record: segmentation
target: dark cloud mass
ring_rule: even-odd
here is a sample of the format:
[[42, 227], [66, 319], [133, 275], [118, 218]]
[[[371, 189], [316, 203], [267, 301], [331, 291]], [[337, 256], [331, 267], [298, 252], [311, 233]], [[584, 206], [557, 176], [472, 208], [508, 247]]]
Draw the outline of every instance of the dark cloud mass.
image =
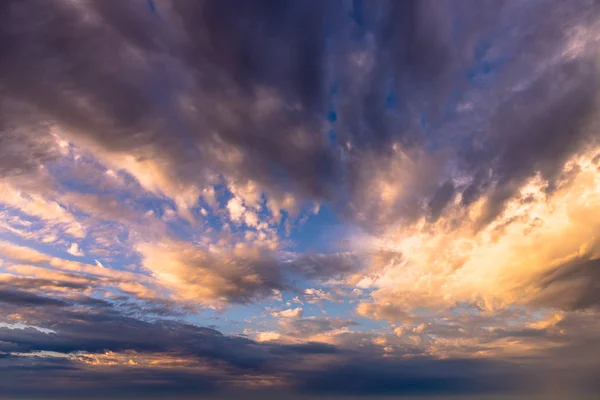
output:
[[10, 290], [0, 290], [0, 302], [18, 306], [22, 307], [45, 306], [64, 306], [68, 304], [60, 300], [46, 297], [38, 296], [38, 295], [25, 292]]
[[[47, 308], [27, 311], [42, 325], [52, 329], [50, 333], [31, 328], [12, 329], [0, 326], [0, 352], [11, 352], [0, 363], [3, 372], [0, 378], [10, 394], [43, 394], [77, 396], [92, 388], [98, 394], [119, 393], [144, 394], [148, 391], [157, 395], [172, 392], [182, 395], [190, 391], [205, 395], [219, 389], [226, 389], [236, 377], [253, 375], [283, 379], [294, 376], [293, 387], [304, 393], [380, 394], [412, 394], [521, 392], [535, 389], [542, 376], [526, 367], [499, 360], [436, 360], [428, 357], [380, 359], [372, 354], [373, 349], [352, 350], [316, 343], [289, 345], [257, 342], [241, 337], [226, 336], [217, 331], [171, 320], [142, 321], [100, 307], [89, 313], [74, 309]], [[118, 366], [93, 370], [93, 362], [103, 355]], [[33, 389], [25, 382], [36, 373], [42, 374], [41, 379]], [[165, 361], [164, 365], [141, 364], [145, 356]], [[135, 360], [140, 366], [133, 369], [125, 368], [129, 360]], [[43, 354], [71, 354], [69, 358], [48, 357]], [[186, 365], [176, 364], [174, 360], [185, 360]], [[195, 371], [183, 367], [202, 366]], [[125, 354], [124, 360], [118, 360], [118, 354]]]
[[[0, 0], [0, 396], [127, 397], [221, 394], [225, 392], [318, 395], [464, 395], [553, 393], [558, 387], [598, 394], [600, 264], [597, 229], [599, 154], [587, 154], [599, 147], [600, 1], [583, 0]], [[320, 229], [332, 221], [342, 233], [322, 234]], [[225, 328], [199, 327], [213, 315]], [[336, 248], [326, 255], [302, 250]], [[234, 335], [238, 318], [248, 326]], [[330, 244], [347, 237], [352, 246]], [[529, 230], [510, 230], [520, 223]]]
[[[250, 179], [266, 184], [269, 192], [288, 190], [304, 196], [341, 200], [340, 195], [362, 181], [357, 174], [383, 165], [362, 163], [364, 151], [388, 152], [391, 143], [400, 143], [408, 153], [415, 147], [433, 152], [453, 151], [461, 172], [479, 177], [463, 193], [466, 204], [492, 182], [496, 183], [490, 201], [487, 220], [497, 215], [510, 192], [536, 171], [552, 182], [563, 160], [590, 137], [584, 123], [592, 116], [596, 82], [595, 56], [580, 57], [571, 61], [553, 60], [576, 25], [592, 21], [598, 10], [593, 3], [582, 1], [559, 3], [555, 16], [543, 21], [537, 11], [551, 6], [528, 6], [518, 2], [458, 4], [413, 1], [373, 3], [362, 7], [348, 2], [198, 1], [158, 2], [150, 9], [145, 1], [111, 2], [29, 1], [2, 3], [0, 87], [5, 96], [35, 109], [39, 129], [30, 140], [11, 147], [13, 113], [5, 109], [3, 120], [3, 163], [19, 171], [48, 156], [46, 150], [32, 148], [53, 122], [110, 151], [124, 151], [161, 160], [167, 169], [188, 182], [199, 182], [212, 167], [242, 182]], [[468, 88], [469, 80], [480, 80], [483, 91], [487, 82], [504, 81], [503, 92], [492, 92], [490, 114], [491, 127], [471, 118], [467, 131], [453, 132], [445, 122], [460, 117], [445, 104], [488, 94]], [[416, 195], [432, 196], [431, 211], [434, 219], [448, 193], [435, 193], [436, 181]], [[325, 117], [334, 114], [335, 145], [329, 143]], [[417, 207], [404, 204], [394, 209], [397, 214], [420, 212]], [[450, 176], [439, 170], [427, 179], [442, 181]], [[522, 23], [505, 28], [518, 13]], [[15, 151], [27, 157], [14, 164]], [[22, 119], [31, 119], [34, 112], [21, 112]], [[508, 39], [502, 29], [512, 29], [513, 35]], [[510, 53], [499, 60], [498, 50]], [[223, 156], [234, 150], [239, 157]]]

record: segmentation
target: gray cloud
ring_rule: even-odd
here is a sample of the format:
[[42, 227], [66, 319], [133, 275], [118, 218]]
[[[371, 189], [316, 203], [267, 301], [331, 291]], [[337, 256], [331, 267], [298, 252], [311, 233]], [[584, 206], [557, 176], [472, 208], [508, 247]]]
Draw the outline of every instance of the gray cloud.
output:
[[42, 296], [36, 294], [15, 290], [0, 289], [0, 303], [4, 303], [20, 307], [28, 307], [51, 306], [59, 306], [59, 307], [68, 305], [69, 304], [59, 299]]
[[[109, 396], [113, 398], [123, 396], [123, 398], [153, 398], [177, 393], [181, 395], [188, 395], [201, 393], [206, 394], [214, 393], [217, 388], [213, 377], [179, 370], [157, 369], [141, 367], [134, 370], [123, 370], [119, 368], [101, 371], [83, 367], [74, 361], [62, 359], [37, 357], [7, 356], [0, 365], [0, 383], [6, 389], [2, 395], [33, 398], [105, 398]], [[34, 388], [31, 384], [32, 379], [38, 383]]]
[[454, 185], [451, 181], [447, 181], [436, 191], [429, 203], [429, 207], [431, 215], [431, 219], [435, 221], [438, 219], [441, 213], [446, 206], [452, 199], [455, 193], [455, 189]]
[[321, 317], [306, 317], [304, 318], [294, 318], [284, 319], [280, 322], [280, 326], [284, 334], [296, 337], [308, 337], [329, 332], [334, 330], [356, 326], [360, 324], [348, 319]]
[[[598, 348], [598, 338], [594, 334], [597, 324], [585, 316], [572, 316], [558, 323], [557, 329], [569, 331], [569, 336], [555, 336], [557, 345], [522, 364], [519, 358], [460, 359], [452, 358], [441, 360], [423, 356], [382, 358], [377, 346], [368, 345], [338, 347], [320, 343], [293, 344], [259, 343], [242, 337], [228, 336], [214, 330], [171, 319], [143, 320], [121, 313], [114, 308], [91, 304], [87, 310], [70, 307], [21, 308], [24, 321], [35, 321], [37, 326], [52, 329], [48, 334], [34, 328], [14, 329], [0, 326], [0, 382], [12, 382], [7, 393], [34, 396], [46, 395], [90, 397], [86, 390], [113, 396], [126, 390], [136, 390], [131, 396], [151, 394], [162, 396], [191, 391], [198, 393], [219, 393], [244, 376], [283, 379], [285, 393], [371, 394], [476, 394], [510, 392], [539, 392], [541, 385], [549, 374], [560, 376], [563, 366], [585, 361], [585, 370], [578, 376], [570, 375], [562, 381], [565, 388], [576, 383], [593, 387], [590, 372], [598, 369], [598, 363], [588, 356], [573, 359], [568, 349], [583, 355], [582, 342], [589, 349]], [[324, 332], [355, 324], [351, 321], [325, 318], [305, 319], [294, 320], [290, 331], [306, 335]], [[109, 361], [121, 355], [125, 364], [129, 359], [144, 360], [147, 356], [154, 360], [183, 360], [184, 364], [162, 367], [116, 365], [109, 368], [90, 367], [83, 361], [93, 361], [95, 357], [107, 357]], [[538, 338], [549, 339], [543, 329], [524, 329], [511, 332], [504, 330], [490, 331], [488, 340], [506, 338], [534, 340]], [[441, 326], [428, 326], [422, 333], [452, 338], [454, 333]], [[33, 388], [24, 383], [37, 373], [43, 375]], [[70, 357], [58, 358], [46, 352], [56, 352]], [[57, 381], [74, 383], [69, 388]], [[276, 394], [278, 390], [266, 392]], [[250, 391], [241, 397], [254, 393]]]
[[364, 268], [365, 260], [363, 256], [352, 253], [335, 253], [333, 254], [312, 254], [302, 255], [292, 261], [290, 267], [292, 271], [300, 274], [308, 279], [314, 280], [317, 279], [341, 279], [354, 272], [356, 272]]
[[0, 89], [0, 121], [0, 176], [6, 177], [31, 172], [44, 163], [58, 157], [58, 150], [48, 135], [48, 128], [40, 118], [36, 109], [12, 100]]
[[[391, 143], [399, 143], [407, 150], [420, 149], [435, 155], [436, 148], [450, 151], [461, 173], [476, 178], [463, 191], [463, 204], [468, 204], [482, 192], [493, 186], [483, 223], [494, 218], [524, 179], [538, 172], [552, 185], [566, 158], [592, 136], [584, 124], [595, 108], [595, 64], [591, 50], [576, 58], [552, 61], [568, 38], [569, 29], [592, 23], [598, 8], [583, 0], [559, 5], [556, 15], [542, 19], [538, 11], [552, 5], [550, 1], [527, 7], [518, 2], [453, 4], [442, 6], [429, 2], [382, 2], [359, 6], [360, 2], [304, 2], [280, 4], [272, 1], [163, 1], [151, 7], [142, 0], [120, 4], [45, 2], [32, 1], [4, 2], [0, 35], [3, 46], [0, 87], [3, 93], [29, 109], [17, 115], [16, 125], [32, 120], [43, 127], [54, 122], [73, 130], [79, 139], [87, 139], [110, 151], [122, 151], [161, 160], [162, 165], [185, 182], [200, 182], [212, 167], [241, 182], [253, 178], [274, 194], [287, 190], [310, 197], [333, 200], [343, 211], [346, 198], [361, 192], [359, 175], [382, 166], [364, 164], [365, 154], [390, 155]], [[416, 199], [394, 208], [396, 218], [423, 212], [418, 198], [428, 198], [434, 220], [449, 194], [436, 190], [451, 187], [447, 171], [440, 170], [425, 179], [434, 180], [415, 193]], [[1, 157], [14, 171], [27, 170], [52, 155], [5, 125], [0, 139], [24, 157]], [[480, 85], [492, 85], [491, 95], [464, 115], [452, 108], [459, 102], [483, 96]], [[328, 144], [327, 112], [334, 114], [335, 145]], [[221, 155], [233, 149], [243, 156], [235, 162]], [[515, 37], [496, 33], [512, 23]], [[489, 116], [489, 123], [482, 123], [473, 113]], [[35, 139], [45, 138], [42, 127]], [[499, 51], [511, 53], [499, 60]]]
[[539, 285], [542, 290], [535, 301], [540, 304], [556, 307], [569, 311], [586, 309], [587, 308], [600, 306], [600, 260], [596, 259], [590, 260], [578, 260], [571, 262], [566, 265], [561, 265], [546, 273], [540, 279]]
[[[515, 95], [501, 106], [493, 120], [491, 130], [492, 135], [487, 146], [473, 153], [474, 158], [470, 160], [477, 168], [491, 168], [492, 172], [491, 180], [496, 184], [487, 202], [487, 211], [481, 223], [486, 223], [494, 219], [503, 209], [504, 203], [513, 196], [525, 179], [540, 173], [542, 178], [548, 182], [550, 188], [555, 186], [560, 173], [569, 156], [593, 139], [592, 128], [588, 125], [595, 109], [597, 88], [596, 75], [596, 68], [592, 60], [569, 62], [552, 69], [539, 78], [531, 87]], [[548, 98], [552, 98], [552, 102], [540, 102]]]

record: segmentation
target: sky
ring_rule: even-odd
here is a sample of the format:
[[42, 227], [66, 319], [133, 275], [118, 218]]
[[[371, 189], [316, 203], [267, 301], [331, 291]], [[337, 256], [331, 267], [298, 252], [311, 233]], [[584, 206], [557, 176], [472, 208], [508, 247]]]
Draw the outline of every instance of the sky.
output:
[[398, 398], [504, 398], [512, 396], [584, 396], [600, 394], [600, 9], [594, 0], [6, 0], [0, 2], [0, 398], [170, 398]]

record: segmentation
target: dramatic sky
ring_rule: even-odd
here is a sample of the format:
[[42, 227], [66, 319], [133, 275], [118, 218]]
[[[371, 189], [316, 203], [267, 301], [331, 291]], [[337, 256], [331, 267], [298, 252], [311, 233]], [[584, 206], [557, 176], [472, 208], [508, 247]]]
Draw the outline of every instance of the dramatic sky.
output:
[[422, 396], [600, 393], [600, 36], [600, 2], [587, 0], [5, 0], [0, 1], [0, 396], [34, 398], [151, 397], [280, 398], [293, 395]]

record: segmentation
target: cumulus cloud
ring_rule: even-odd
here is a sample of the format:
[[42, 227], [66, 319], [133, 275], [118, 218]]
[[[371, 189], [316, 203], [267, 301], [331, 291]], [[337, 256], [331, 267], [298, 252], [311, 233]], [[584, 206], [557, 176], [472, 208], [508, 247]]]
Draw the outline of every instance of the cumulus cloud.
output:
[[297, 318], [302, 317], [303, 313], [303, 309], [300, 307], [297, 308], [284, 310], [280, 311], [272, 312], [271, 315], [275, 317], [293, 318]]
[[68, 253], [74, 256], [82, 256], [84, 255], [83, 251], [79, 249], [79, 247], [77, 243], [71, 243], [71, 244], [67, 250]]
[[185, 242], [172, 242], [164, 241], [160, 243], [141, 243], [136, 247], [142, 256], [142, 262], [145, 268], [150, 271], [157, 280], [174, 291], [181, 299], [198, 302], [208, 305], [226, 304], [230, 302], [246, 303], [258, 298], [267, 296], [284, 287], [283, 277], [276, 261], [267, 249], [240, 244], [232, 248], [222, 248], [207, 249]]
[[[542, 299], [555, 306], [563, 299], [565, 307], [576, 307], [577, 298], [587, 296], [583, 285], [593, 285], [593, 276], [586, 273], [585, 262], [593, 263], [598, 254], [598, 243], [592, 232], [597, 224], [591, 210], [597, 206], [597, 169], [590, 161], [595, 151], [574, 159], [562, 170], [567, 172], [576, 167], [578, 173], [558, 185], [550, 196], [546, 191], [548, 186], [540, 177], [530, 180], [517, 197], [508, 202], [507, 208], [498, 221], [483, 230], [474, 229], [481, 215], [487, 213], [486, 200], [481, 200], [470, 209], [469, 214], [462, 214], [461, 206], [455, 206], [432, 227], [419, 222], [410, 228], [393, 231], [384, 242], [403, 255], [403, 260], [381, 268], [377, 280], [371, 285], [378, 289], [372, 293], [373, 301], [364, 301], [358, 306], [359, 313], [392, 320], [406, 318], [416, 308], [436, 309], [451, 308], [462, 302], [474, 304], [485, 309], [494, 309], [507, 307], [514, 303], [523, 304], [539, 304]], [[571, 301], [566, 297], [570, 288]], [[375, 240], [374, 245], [385, 243]], [[581, 274], [576, 272], [581, 264]], [[461, 222], [456, 219], [460, 214]]]

